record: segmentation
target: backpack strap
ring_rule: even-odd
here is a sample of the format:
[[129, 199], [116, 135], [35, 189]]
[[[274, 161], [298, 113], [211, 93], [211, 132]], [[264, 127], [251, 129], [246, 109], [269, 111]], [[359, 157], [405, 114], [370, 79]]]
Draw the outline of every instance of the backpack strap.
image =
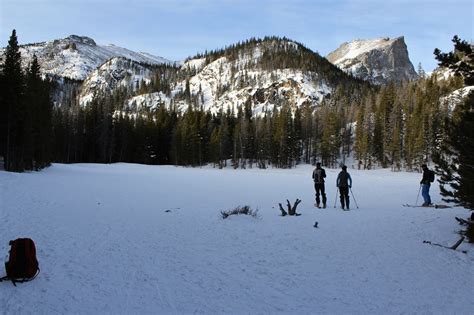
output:
[[4, 281], [8, 281], [8, 280], [12, 282], [15, 287], [16, 285], [16, 283], [21, 283], [28, 282], [33, 280], [38, 276], [40, 272], [40, 268], [38, 267], [36, 274], [33, 277], [29, 278], [24, 278], [20, 280], [21, 279], [14, 279], [10, 278], [7, 276], [0, 278], [0, 282]]
[[16, 286], [15, 281], [12, 279], [11, 279], [7, 276], [0, 278], [0, 282], [11, 280], [14, 286]]
[[[0, 278], [0, 282], [4, 281], [9, 280], [8, 276], [3, 276], [5, 277]], [[5, 267], [7, 264], [8, 263], [5, 263]]]

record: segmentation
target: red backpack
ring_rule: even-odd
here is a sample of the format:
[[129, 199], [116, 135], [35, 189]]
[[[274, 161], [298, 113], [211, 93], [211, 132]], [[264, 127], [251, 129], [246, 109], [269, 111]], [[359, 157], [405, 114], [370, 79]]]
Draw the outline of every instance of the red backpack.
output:
[[0, 278], [0, 281], [7, 280], [11, 280], [14, 285], [18, 282], [25, 282], [33, 280], [40, 272], [39, 265], [36, 256], [36, 249], [33, 240], [26, 238], [20, 238], [9, 242], [11, 248], [10, 250], [9, 261], [5, 263], [7, 277]]

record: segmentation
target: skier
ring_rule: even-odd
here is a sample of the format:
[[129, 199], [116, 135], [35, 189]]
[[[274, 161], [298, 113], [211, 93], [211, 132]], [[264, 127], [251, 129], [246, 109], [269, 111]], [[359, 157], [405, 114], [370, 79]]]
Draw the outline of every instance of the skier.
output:
[[326, 177], [326, 173], [324, 169], [322, 167], [321, 169], [321, 164], [319, 161], [317, 164], [316, 162], [316, 167], [313, 172], [312, 177], [314, 181], [314, 186], [316, 193], [316, 207], [320, 208], [320, 193], [322, 197], [323, 208], [326, 208], [326, 204], [327, 200], [325, 190], [325, 182], [324, 178]]
[[428, 207], [432, 205], [430, 195], [429, 196], [430, 183], [434, 181], [434, 173], [431, 169], [430, 171], [425, 163], [421, 165], [423, 172], [423, 176], [420, 182], [420, 183], [422, 190], [422, 196], [425, 202], [421, 205], [424, 207]]
[[351, 188], [352, 184], [352, 180], [350, 175], [347, 171], [347, 167], [343, 164], [342, 169], [342, 170], [338, 175], [336, 184], [339, 189], [340, 193], [340, 197], [341, 207], [344, 211], [345, 207], [349, 210], [349, 189]]

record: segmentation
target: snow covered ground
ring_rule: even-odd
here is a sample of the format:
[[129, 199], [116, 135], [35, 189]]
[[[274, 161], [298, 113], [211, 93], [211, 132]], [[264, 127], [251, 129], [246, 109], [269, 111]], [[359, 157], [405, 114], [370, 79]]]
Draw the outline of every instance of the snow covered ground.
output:
[[[34, 281], [14, 287], [10, 282], [0, 283], [0, 314], [32, 313], [45, 314], [81, 313], [86, 314], [110, 313], [201, 314], [225, 313], [240, 314], [338, 314], [342, 313], [367, 314], [472, 314], [472, 289], [474, 248], [465, 242], [455, 251], [422, 243], [424, 239], [450, 246], [459, 239], [454, 216], [466, 217], [469, 213], [461, 208], [446, 209], [404, 208], [402, 203], [415, 203], [421, 174], [393, 173], [387, 170], [350, 171], [354, 180], [353, 191], [360, 208], [349, 211], [334, 210], [336, 170], [327, 170], [328, 209], [315, 209], [310, 165], [290, 170], [268, 169], [226, 170], [121, 164], [107, 165], [85, 164], [67, 165], [56, 164], [40, 173], [17, 174], [0, 171], [0, 253], [8, 254], [8, 240], [29, 236], [36, 241], [41, 273]], [[232, 209], [239, 205], [248, 205], [259, 210], [259, 218], [238, 215], [221, 220], [219, 211]], [[297, 197], [303, 200], [298, 209], [300, 217], [281, 217], [277, 204], [288, 198], [293, 202]], [[433, 202], [441, 201], [436, 185], [432, 190]], [[313, 227], [315, 221], [319, 221], [319, 229]]]

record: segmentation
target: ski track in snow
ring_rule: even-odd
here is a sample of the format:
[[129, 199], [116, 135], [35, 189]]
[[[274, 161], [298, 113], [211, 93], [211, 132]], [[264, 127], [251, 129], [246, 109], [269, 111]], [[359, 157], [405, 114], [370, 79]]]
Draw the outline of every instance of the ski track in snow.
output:
[[[41, 172], [16, 174], [0, 171], [0, 253], [8, 254], [8, 240], [20, 237], [30, 237], [36, 242], [41, 272], [36, 280], [15, 287], [9, 282], [0, 283], [0, 314], [30, 313], [51, 314], [77, 313], [86, 314], [108, 313], [203, 314], [223, 313], [246, 314], [307, 314], [311, 313], [332, 314], [351, 313], [356, 314], [445, 313], [472, 314], [470, 289], [474, 278], [472, 245], [464, 243], [455, 251], [422, 244], [426, 240], [451, 246], [459, 237], [455, 216], [465, 216], [469, 213], [461, 208], [443, 209], [405, 208], [402, 204], [415, 202], [420, 174], [394, 173], [387, 170], [363, 171], [350, 170], [354, 184], [352, 189], [360, 208], [356, 209], [351, 195], [351, 211], [334, 210], [336, 170], [327, 169], [328, 209], [313, 208], [314, 196], [310, 165], [289, 170], [271, 169], [224, 170], [126, 164], [101, 165], [93, 164], [55, 165]], [[259, 217], [231, 216], [223, 221], [219, 211], [232, 209], [239, 205], [248, 205], [258, 210]], [[280, 217], [277, 203], [294, 202], [297, 197], [303, 200], [298, 207], [299, 217]], [[439, 189], [434, 184], [431, 191], [433, 202], [440, 202]], [[312, 228], [315, 221], [319, 221], [319, 229]], [[466, 255], [458, 250], [469, 250]]]

